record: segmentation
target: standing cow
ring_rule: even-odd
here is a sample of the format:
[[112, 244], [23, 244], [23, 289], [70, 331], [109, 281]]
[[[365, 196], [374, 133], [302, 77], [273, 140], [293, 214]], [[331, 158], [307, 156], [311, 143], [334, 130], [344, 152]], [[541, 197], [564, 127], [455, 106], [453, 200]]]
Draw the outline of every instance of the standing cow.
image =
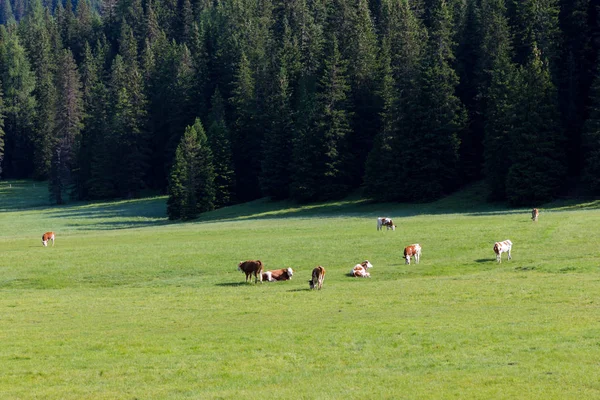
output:
[[370, 277], [370, 272], [369, 274], [368, 269], [372, 268], [374, 266], [367, 260], [366, 259], [363, 263], [355, 265], [351, 271], [351, 275], [354, 277]]
[[326, 272], [324, 268], [322, 266], [318, 266], [313, 269], [312, 274], [312, 278], [309, 282], [310, 289], [315, 289], [316, 287], [319, 291], [321, 289], [323, 284], [324, 278]]
[[249, 260], [238, 263], [238, 270], [243, 271], [246, 276], [246, 283], [250, 279], [251, 282], [251, 276], [254, 275], [256, 284], [259, 280], [262, 282], [263, 263], [259, 260]]
[[498, 263], [501, 263], [501, 254], [505, 251], [508, 255], [508, 260], [512, 259], [511, 255], [512, 243], [510, 240], [506, 240], [501, 242], [496, 242], [493, 249], [496, 255], [496, 259]]
[[46, 247], [50, 239], [52, 242], [52, 246], [54, 246], [55, 237], [55, 233], [53, 232], [47, 232], [43, 234], [42, 239], [42, 243], [44, 247]]
[[388, 230], [390, 229], [395, 230], [396, 226], [391, 218], [385, 217], [378, 217], [377, 220], [377, 230], [383, 230], [383, 226], [385, 226], [387, 231]]
[[413, 256], [416, 264], [418, 264], [420, 260], [421, 252], [421, 246], [418, 244], [413, 244], [406, 247], [405, 246], [404, 252], [405, 264], [410, 264], [410, 260]]
[[532, 211], [532, 220], [533, 222], [537, 222], [539, 214], [539, 210], [536, 208], [535, 207]]
[[283, 268], [285, 269], [280, 269], [267, 271], [262, 274], [262, 280], [271, 282], [278, 281], [291, 280], [294, 272], [292, 268]]

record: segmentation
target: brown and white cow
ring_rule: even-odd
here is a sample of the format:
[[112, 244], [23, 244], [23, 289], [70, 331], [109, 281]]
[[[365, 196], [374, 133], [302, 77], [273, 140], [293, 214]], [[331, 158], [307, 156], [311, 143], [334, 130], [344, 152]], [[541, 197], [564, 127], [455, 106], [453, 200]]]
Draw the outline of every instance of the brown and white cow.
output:
[[421, 246], [418, 244], [411, 244], [413, 245], [406, 246], [404, 250], [405, 265], [406, 264], [410, 264], [410, 260], [413, 256], [416, 264], [418, 264], [420, 260], [421, 252]]
[[55, 233], [53, 232], [47, 232], [43, 234], [42, 239], [42, 243], [44, 247], [46, 247], [50, 239], [52, 242], [52, 246], [54, 246], [55, 237]]
[[352, 270], [350, 274], [354, 277], [370, 277], [370, 272], [369, 274], [368, 269], [372, 268], [374, 266], [367, 260], [366, 260], [360, 264], [355, 265]]
[[512, 259], [511, 255], [512, 243], [509, 239], [504, 241], [495, 243], [493, 248], [496, 255], [496, 258], [497, 262], [501, 263], [501, 254], [505, 252], [508, 254], [508, 260]]
[[535, 207], [532, 211], [532, 221], [537, 222], [539, 214], [539, 210], [536, 208]]
[[267, 271], [262, 274], [262, 280], [271, 282], [278, 281], [283, 281], [292, 279], [293, 274], [294, 272], [292, 268], [283, 268], [285, 269], [280, 269]]
[[385, 226], [387, 231], [388, 230], [390, 229], [395, 230], [396, 226], [393, 222], [391, 218], [385, 217], [378, 217], [377, 220], [377, 230], [383, 230], [383, 226]]
[[312, 278], [309, 282], [310, 289], [314, 289], [316, 288], [320, 290], [322, 287], [326, 271], [325, 270], [322, 266], [318, 266], [313, 269], [312, 274]]
[[249, 279], [251, 280], [252, 275], [254, 275], [256, 284], [259, 279], [262, 282], [263, 263], [259, 260], [249, 260], [238, 263], [238, 270], [243, 271], [246, 276], [246, 283]]

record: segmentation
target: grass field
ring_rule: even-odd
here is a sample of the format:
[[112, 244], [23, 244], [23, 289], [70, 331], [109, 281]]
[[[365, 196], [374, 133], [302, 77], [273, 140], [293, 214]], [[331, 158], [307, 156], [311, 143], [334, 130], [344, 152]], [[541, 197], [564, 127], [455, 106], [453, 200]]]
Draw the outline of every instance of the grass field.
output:
[[[195, 222], [172, 224], [165, 218], [165, 198], [49, 207], [46, 187], [23, 181], [0, 184], [0, 399], [578, 399], [600, 399], [600, 201], [542, 205], [539, 223], [532, 223], [528, 209], [515, 210], [482, 202], [482, 187], [477, 185], [439, 202], [419, 205], [374, 204], [356, 199], [308, 206], [260, 201], [207, 213]], [[297, 274], [288, 282], [245, 284], [243, 274], [236, 270], [239, 260], [260, 258], [268, 269], [293, 267]], [[497, 264], [492, 249], [494, 241], [512, 239], [514, 259]], [[424, 248], [420, 265], [403, 265], [402, 247], [418, 242]], [[320, 263], [328, 270], [322, 291], [308, 291], [311, 269]], [[349, 278], [351, 267], [368, 258], [374, 265], [371, 279]], [[391, 216], [398, 226], [397, 231], [376, 232], [376, 216]], [[42, 248], [40, 235], [49, 229], [57, 232], [55, 247]]]

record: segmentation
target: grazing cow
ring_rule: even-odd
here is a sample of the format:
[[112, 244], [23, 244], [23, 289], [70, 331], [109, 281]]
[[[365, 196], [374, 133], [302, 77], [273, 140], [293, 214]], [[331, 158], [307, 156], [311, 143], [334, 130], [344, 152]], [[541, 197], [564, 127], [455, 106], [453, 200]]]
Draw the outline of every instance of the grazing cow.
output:
[[532, 221], [537, 222], [539, 214], [539, 210], [536, 208], [535, 207], [532, 211]]
[[405, 264], [410, 264], [410, 260], [413, 256], [416, 264], [418, 264], [420, 260], [421, 252], [421, 246], [418, 244], [413, 244], [406, 247], [405, 246], [404, 252]]
[[373, 265], [367, 260], [366, 259], [363, 263], [355, 265], [350, 274], [354, 277], [370, 277], [370, 272], [369, 274], [368, 269], [373, 267]]
[[55, 233], [53, 232], [47, 232], [43, 234], [42, 239], [42, 243], [44, 247], [46, 247], [50, 239], [52, 242], [52, 246], [54, 246], [55, 237]]
[[324, 277], [326, 272], [324, 268], [322, 266], [318, 266], [312, 270], [312, 279], [309, 281], [310, 289], [314, 289], [316, 288], [320, 290], [322, 288]]
[[263, 263], [259, 260], [249, 260], [238, 263], [238, 270], [243, 271], [246, 276], [246, 283], [250, 279], [251, 281], [251, 275], [255, 275], [255, 284], [260, 279], [261, 283], [262, 281]]
[[507, 252], [509, 261], [512, 257], [511, 256], [512, 243], [510, 240], [506, 240], [502, 242], [497, 242], [494, 244], [494, 248], [493, 248], [496, 255], [496, 258], [497, 262], [501, 263], [501, 255], [503, 252]]
[[288, 280], [292, 279], [293, 274], [294, 272], [292, 268], [286, 268], [284, 269], [280, 269], [268, 271], [262, 274], [262, 280], [271, 282]]
[[395, 230], [396, 227], [393, 222], [391, 218], [383, 217], [378, 217], [377, 220], [377, 230], [383, 230], [383, 226], [386, 226], [386, 230], [390, 229]]

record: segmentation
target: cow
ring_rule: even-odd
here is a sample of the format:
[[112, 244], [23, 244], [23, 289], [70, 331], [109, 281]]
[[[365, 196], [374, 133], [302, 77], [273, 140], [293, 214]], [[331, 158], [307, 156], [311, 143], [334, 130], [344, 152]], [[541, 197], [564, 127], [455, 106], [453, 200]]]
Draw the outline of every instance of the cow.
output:
[[313, 269], [312, 274], [312, 279], [308, 281], [311, 290], [316, 288], [319, 290], [321, 289], [323, 284], [324, 278], [326, 272], [324, 268], [322, 266], [318, 266]]
[[55, 233], [53, 232], [47, 232], [43, 234], [42, 239], [42, 243], [44, 247], [46, 247], [50, 239], [52, 242], [52, 246], [54, 246], [55, 237]]
[[243, 271], [246, 276], [246, 283], [250, 279], [251, 282], [251, 275], [255, 275], [255, 284], [260, 279], [261, 283], [262, 281], [263, 263], [259, 260], [248, 260], [246, 261], [241, 261], [238, 265], [238, 270]]
[[496, 242], [493, 249], [496, 255], [496, 259], [498, 263], [501, 263], [501, 254], [505, 251], [508, 255], [508, 260], [512, 259], [511, 255], [512, 243], [510, 240], [506, 240], [501, 242]]
[[539, 214], [539, 210], [536, 208], [535, 207], [532, 211], [532, 220], [533, 222], [537, 222]]
[[416, 264], [418, 264], [420, 260], [421, 252], [421, 246], [418, 244], [411, 244], [413, 245], [406, 246], [404, 250], [405, 265], [406, 264], [410, 264], [410, 260], [413, 256]]
[[262, 280], [271, 282], [288, 280], [292, 279], [293, 274], [294, 272], [292, 268], [286, 268], [280, 269], [275, 270], [267, 271], [262, 274]]
[[386, 230], [392, 229], [394, 232], [396, 227], [391, 218], [385, 217], [378, 217], [377, 220], [377, 230], [383, 230], [383, 226], [386, 226]]
[[370, 272], [369, 274], [368, 269], [372, 268], [374, 266], [367, 260], [366, 259], [363, 263], [355, 265], [350, 273], [354, 277], [370, 277]]

